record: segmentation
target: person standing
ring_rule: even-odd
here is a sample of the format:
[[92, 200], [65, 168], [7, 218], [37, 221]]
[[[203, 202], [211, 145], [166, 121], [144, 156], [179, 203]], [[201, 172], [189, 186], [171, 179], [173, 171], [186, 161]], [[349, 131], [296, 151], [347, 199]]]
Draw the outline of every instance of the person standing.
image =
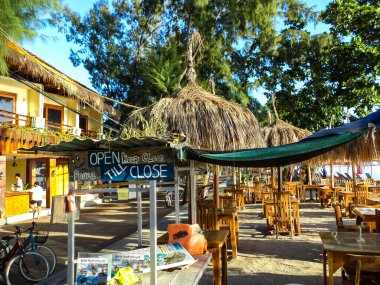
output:
[[16, 182], [14, 185], [15, 187], [15, 191], [23, 191], [24, 184], [23, 181], [20, 176], [20, 173], [17, 173], [15, 174]]
[[34, 218], [37, 209], [37, 220], [40, 217], [42, 201], [43, 199], [43, 189], [39, 184], [39, 182], [35, 182], [34, 185], [34, 186], [30, 191], [32, 194], [32, 198], [30, 202], [30, 207], [33, 211], [33, 218]]

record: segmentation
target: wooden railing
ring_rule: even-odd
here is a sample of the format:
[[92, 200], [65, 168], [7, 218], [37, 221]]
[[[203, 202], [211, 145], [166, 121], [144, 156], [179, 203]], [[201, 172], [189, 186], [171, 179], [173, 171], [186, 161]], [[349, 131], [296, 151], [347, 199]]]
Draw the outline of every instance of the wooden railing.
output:
[[[15, 113], [3, 110], [0, 110], [0, 126], [15, 128], [32, 128], [32, 117], [30, 116]], [[55, 133], [58, 135], [67, 134], [65, 135], [70, 135], [70, 131], [73, 126], [58, 123], [50, 121], [45, 121], [45, 125], [43, 130]], [[96, 138], [98, 132], [87, 130], [81, 129], [81, 137]]]

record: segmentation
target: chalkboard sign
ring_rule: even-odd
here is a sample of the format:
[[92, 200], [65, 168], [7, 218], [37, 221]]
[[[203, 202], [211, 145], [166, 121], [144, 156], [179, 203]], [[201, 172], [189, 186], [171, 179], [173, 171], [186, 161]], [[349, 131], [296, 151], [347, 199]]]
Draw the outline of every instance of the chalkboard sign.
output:
[[70, 174], [73, 181], [93, 181], [97, 180], [106, 181], [127, 181], [150, 180], [174, 180], [174, 164], [171, 150], [151, 150], [96, 150], [85, 152], [81, 152], [73, 156], [70, 165]]

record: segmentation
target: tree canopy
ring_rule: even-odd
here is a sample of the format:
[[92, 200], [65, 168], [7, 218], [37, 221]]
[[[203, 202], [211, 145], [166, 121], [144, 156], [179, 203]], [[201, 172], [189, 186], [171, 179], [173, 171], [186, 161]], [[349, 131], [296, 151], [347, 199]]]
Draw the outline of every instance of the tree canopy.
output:
[[59, 10], [60, 5], [58, 0], [19, 0], [15, 1], [11, 0], [2, 0], [1, 3], [0, 24], [0, 74], [5, 74], [7, 71], [7, 66], [4, 60], [4, 58], [8, 51], [8, 48], [6, 44], [7, 37], [8, 37], [16, 41], [30, 40], [37, 36], [38, 30], [40, 29], [49, 23], [51, 13]]
[[[215, 82], [215, 93], [252, 109], [258, 117], [264, 119], [271, 104], [266, 107], [260, 106], [255, 96], [259, 87], [263, 88], [269, 100], [276, 93], [278, 114], [281, 118], [296, 126], [314, 131], [332, 125], [339, 124], [347, 115], [347, 109], [359, 116], [369, 112], [379, 104], [379, 1], [334, 0], [320, 15], [298, 0], [261, 0], [239, 1], [217, 0], [141, 1], [123, 0], [114, 1], [98, 0], [83, 17], [68, 7], [54, 18], [69, 41], [80, 47], [71, 51], [71, 61], [76, 65], [83, 64], [90, 74], [93, 85], [97, 90], [112, 98], [139, 106], [145, 106], [163, 97], [173, 94], [180, 86], [181, 75], [185, 68], [185, 51], [191, 34], [196, 29], [203, 37], [203, 50], [196, 58], [197, 81], [205, 89], [211, 91], [209, 81]], [[319, 34], [310, 34], [308, 25], [319, 21], [329, 25], [330, 31]], [[125, 115], [129, 110], [122, 110]]]
[[316, 35], [311, 35], [304, 27], [288, 25], [275, 39], [276, 44], [263, 56], [264, 62], [261, 66], [262, 81], [268, 91], [268, 98], [272, 92], [277, 94], [279, 116], [300, 127], [309, 129], [314, 131], [333, 125], [341, 124], [343, 118], [353, 113], [356, 116], [362, 116], [372, 111], [379, 103], [379, 71], [380, 65], [379, 41], [380, 9], [378, 1], [337, 0], [330, 3], [321, 15], [322, 21], [330, 26], [330, 32]]

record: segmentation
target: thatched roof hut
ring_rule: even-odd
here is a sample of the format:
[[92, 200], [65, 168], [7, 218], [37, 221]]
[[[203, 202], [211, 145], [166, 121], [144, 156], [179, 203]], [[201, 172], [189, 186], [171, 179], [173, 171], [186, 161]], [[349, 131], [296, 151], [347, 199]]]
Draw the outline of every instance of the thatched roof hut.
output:
[[79, 100], [87, 103], [102, 112], [107, 111], [109, 115], [118, 120], [120, 119], [120, 112], [111, 106], [104, 103], [104, 97], [97, 93], [89, 89], [83, 85], [62, 73], [30, 52], [25, 50], [14, 42], [7, 41], [9, 51], [5, 59], [7, 63], [10, 76], [17, 75], [30, 82], [40, 83], [44, 85], [44, 91], [56, 94], [73, 97]]
[[284, 145], [297, 142], [302, 139], [312, 134], [310, 131], [298, 128], [280, 119], [276, 119], [275, 122], [265, 127], [261, 130], [264, 140], [268, 147], [272, 147]]
[[143, 116], [150, 126], [150, 127], [155, 128], [154, 124], [159, 120], [165, 123], [168, 131], [179, 130], [183, 131], [188, 137], [191, 145], [202, 149], [213, 150], [232, 150], [250, 148], [263, 147], [264, 143], [260, 133], [258, 121], [250, 110], [239, 105], [212, 94], [203, 89], [193, 81], [189, 81], [178, 93], [171, 97], [164, 98], [145, 108], [133, 112], [126, 120], [125, 125], [137, 128], [141, 128], [140, 116]]

